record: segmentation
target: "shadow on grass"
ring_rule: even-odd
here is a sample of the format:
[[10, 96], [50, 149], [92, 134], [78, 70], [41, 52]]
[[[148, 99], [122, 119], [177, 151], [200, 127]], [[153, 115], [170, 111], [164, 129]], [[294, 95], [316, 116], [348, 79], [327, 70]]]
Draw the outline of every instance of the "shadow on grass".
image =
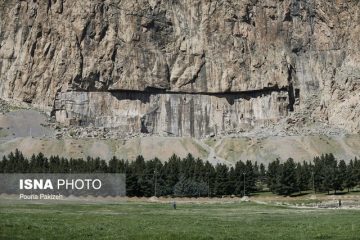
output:
[[360, 193], [360, 190], [353, 190], [348, 193]]
[[[356, 189], [357, 190], [351, 190], [349, 193], [346, 189], [346, 191], [340, 191], [336, 192], [336, 195], [332, 190], [329, 194], [326, 192], [318, 192], [314, 193], [314, 192], [310, 190], [299, 193], [294, 193], [289, 196], [290, 197], [294, 197], [294, 198], [303, 196], [312, 195], [317, 195], [332, 196], [351, 195], [360, 195], [360, 190]], [[278, 195], [268, 191], [258, 191], [260, 192], [256, 192], [248, 194], [247, 196], [254, 197], [258, 197], [262, 196], [265, 197], [270, 196], [268, 197], [275, 196], [280, 196], [287, 197], [284, 195]]]
[[296, 193], [291, 195], [290, 197], [296, 197], [305, 196], [310, 194], [312, 193], [306, 192], [302, 192], [300, 193]]
[[329, 195], [346, 195], [351, 193], [345, 192], [337, 192]]

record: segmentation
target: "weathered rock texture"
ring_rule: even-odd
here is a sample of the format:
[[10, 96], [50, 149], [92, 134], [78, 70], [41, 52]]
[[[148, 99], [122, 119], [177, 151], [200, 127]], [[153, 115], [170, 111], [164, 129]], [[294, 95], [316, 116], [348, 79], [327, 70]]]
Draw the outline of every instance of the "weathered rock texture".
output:
[[250, 128], [256, 124], [265, 124], [287, 115], [287, 92], [271, 92], [250, 97], [246, 94], [227, 94], [217, 95], [187, 94], [154, 94], [143, 92], [122, 92], [118, 93], [86, 92], [68, 92], [60, 94], [55, 102], [56, 117], [59, 121], [77, 125], [86, 125], [91, 124], [96, 127], [121, 128], [133, 133], [137, 132], [177, 136], [203, 136], [211, 134], [222, 135], [236, 131], [243, 131]]
[[200, 137], [211, 134], [225, 134], [231, 132], [247, 131], [254, 127], [278, 122], [286, 117], [304, 118], [306, 122], [325, 122], [353, 133], [360, 132], [360, 4], [358, 0], [262, 0], [78, 0], [29, 0], [25, 1], [7, 0], [0, 2], [0, 98], [27, 102], [51, 111], [58, 121], [71, 124], [103, 126], [127, 131]]

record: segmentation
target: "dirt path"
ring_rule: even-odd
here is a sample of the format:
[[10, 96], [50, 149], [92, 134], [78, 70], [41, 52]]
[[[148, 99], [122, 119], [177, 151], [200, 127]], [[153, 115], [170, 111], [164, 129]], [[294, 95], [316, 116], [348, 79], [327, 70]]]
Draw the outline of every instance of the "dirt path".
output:
[[217, 155], [215, 150], [217, 146], [218, 146], [221, 144], [222, 140], [220, 140], [216, 143], [214, 147], [212, 147], [205, 143], [201, 140], [197, 139], [194, 139], [195, 142], [202, 147], [209, 153], [207, 157], [207, 159], [203, 159], [214, 165], [219, 164], [225, 164], [229, 166], [233, 166], [234, 164], [231, 162], [225, 159], [224, 159]]

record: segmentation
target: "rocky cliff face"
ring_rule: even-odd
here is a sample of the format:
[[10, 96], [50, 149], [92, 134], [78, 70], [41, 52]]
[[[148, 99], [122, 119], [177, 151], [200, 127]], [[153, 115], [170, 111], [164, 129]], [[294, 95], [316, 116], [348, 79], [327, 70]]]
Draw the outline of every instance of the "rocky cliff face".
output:
[[288, 123], [305, 124], [320, 122], [356, 133], [360, 131], [360, 4], [358, 0], [284, 0], [280, 1], [270, 0], [95, 0], [88, 1], [52, 0], [30, 1], [5, 0], [0, 3], [0, 98], [27, 102], [50, 111], [59, 122], [74, 125], [91, 125], [99, 127], [115, 128], [121, 131], [166, 135], [202, 137], [211, 134], [225, 134], [248, 131], [255, 127], [278, 124], [286, 118]]

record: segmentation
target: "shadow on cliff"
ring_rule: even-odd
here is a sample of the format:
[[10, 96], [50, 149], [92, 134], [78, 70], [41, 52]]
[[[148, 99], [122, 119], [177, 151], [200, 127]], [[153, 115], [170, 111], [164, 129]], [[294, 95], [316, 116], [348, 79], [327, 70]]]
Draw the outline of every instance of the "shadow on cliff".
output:
[[260, 89], [262, 90], [257, 90], [237, 92], [197, 92], [193, 93], [185, 92], [178, 91], [178, 92], [167, 91], [163, 89], [151, 88], [147, 87], [144, 91], [132, 90], [110, 91], [111, 95], [119, 100], [138, 100], [145, 104], [150, 102], [151, 95], [163, 94], [182, 95], [182, 94], [189, 95], [199, 95], [214, 96], [220, 98], [225, 98], [231, 106], [236, 100], [240, 99], [244, 99], [249, 100], [253, 98], [264, 97], [262, 96], [270, 95], [274, 92], [288, 91], [287, 88], [278, 88], [276, 85], [275, 87]]

